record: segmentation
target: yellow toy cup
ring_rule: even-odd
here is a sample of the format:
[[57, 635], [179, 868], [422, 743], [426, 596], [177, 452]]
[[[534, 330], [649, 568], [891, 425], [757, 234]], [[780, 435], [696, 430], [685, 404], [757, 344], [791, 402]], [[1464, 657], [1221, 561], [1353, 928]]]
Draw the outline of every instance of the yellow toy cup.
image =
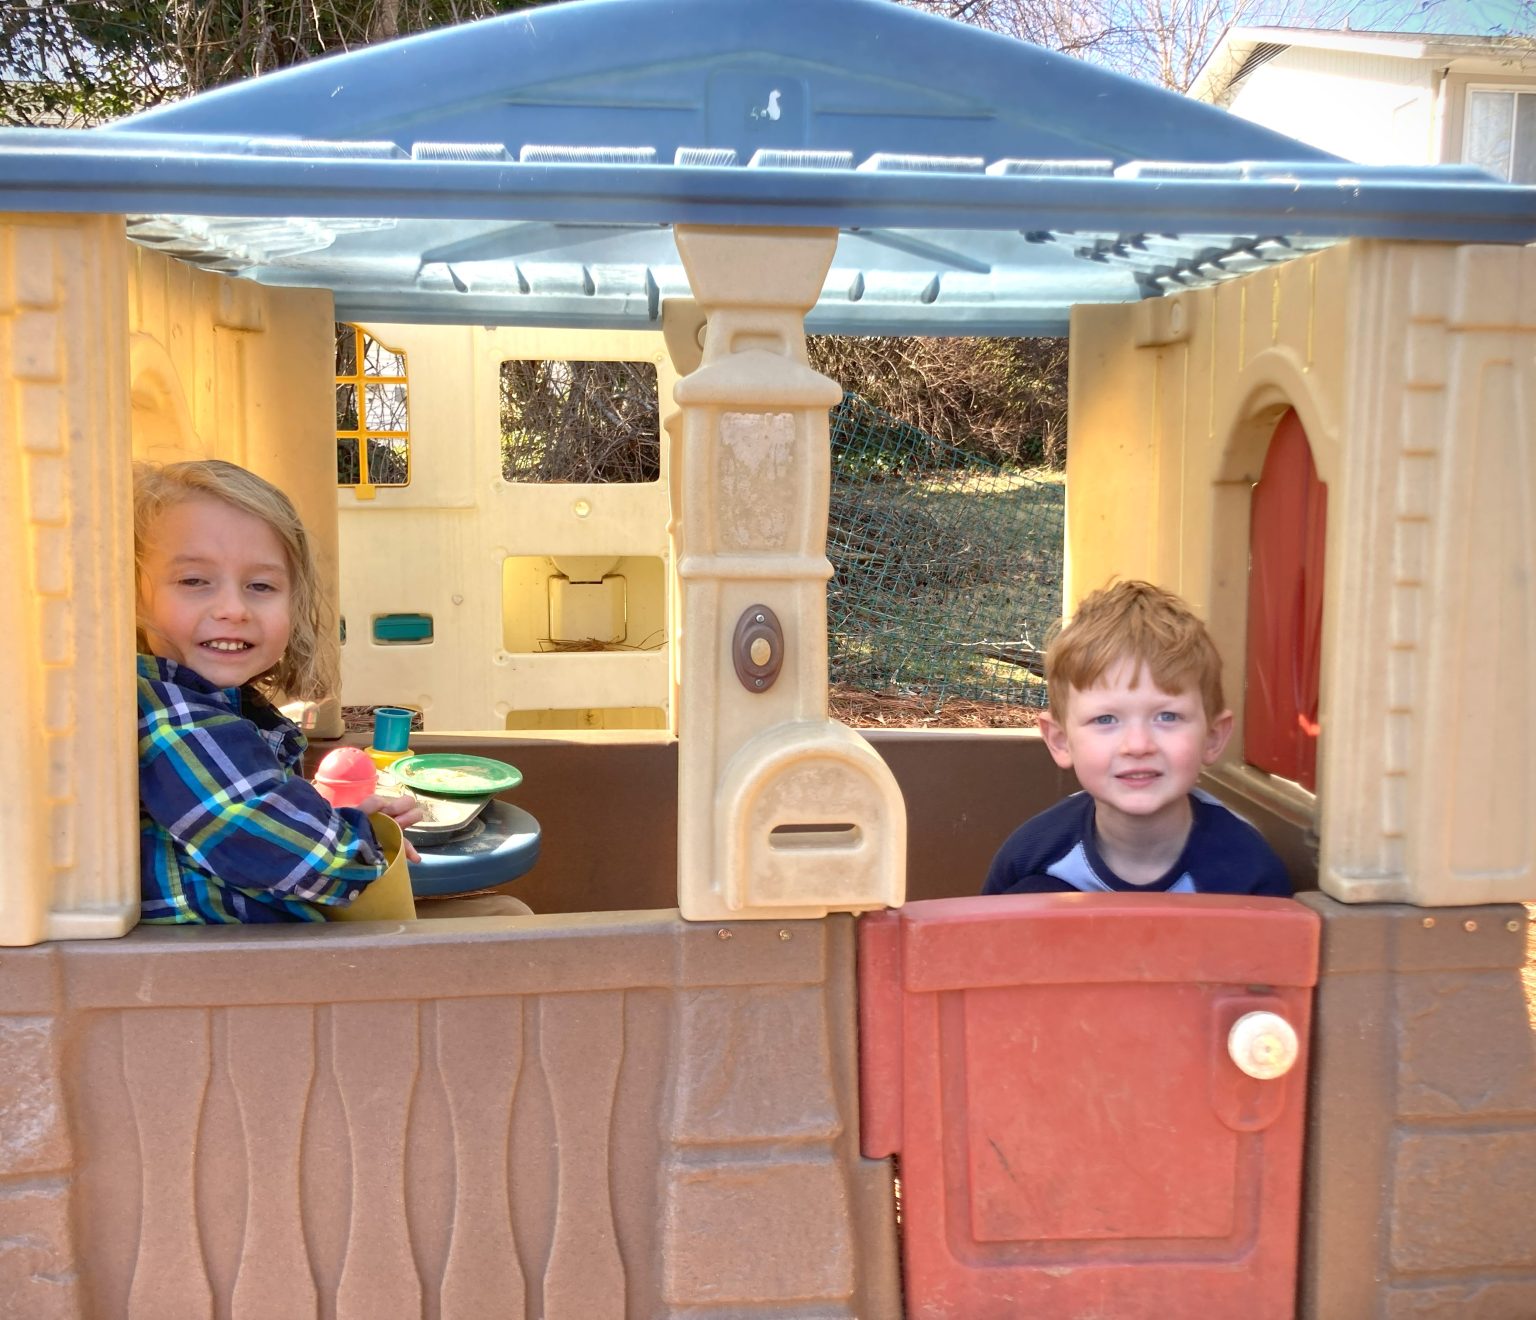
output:
[[375, 920], [398, 921], [415, 919], [414, 899], [403, 848], [403, 835], [397, 822], [389, 816], [377, 813], [368, 817], [387, 863], [385, 872], [367, 886], [354, 902], [345, 906], [328, 905], [323, 909], [327, 919], [339, 921], [360, 921]]

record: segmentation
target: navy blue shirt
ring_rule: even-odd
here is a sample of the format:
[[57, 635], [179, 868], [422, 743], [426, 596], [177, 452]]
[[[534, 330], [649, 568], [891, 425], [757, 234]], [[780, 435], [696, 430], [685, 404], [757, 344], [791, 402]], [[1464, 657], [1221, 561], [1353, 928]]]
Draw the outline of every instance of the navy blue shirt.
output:
[[1094, 837], [1094, 799], [1086, 792], [1077, 792], [1019, 827], [1003, 844], [989, 870], [983, 894], [1063, 892], [1168, 892], [1290, 897], [1294, 891], [1281, 861], [1254, 827], [1209, 794], [1195, 789], [1190, 795], [1193, 819], [1190, 835], [1179, 858], [1166, 874], [1150, 884], [1132, 885], [1114, 873], [1099, 854]]

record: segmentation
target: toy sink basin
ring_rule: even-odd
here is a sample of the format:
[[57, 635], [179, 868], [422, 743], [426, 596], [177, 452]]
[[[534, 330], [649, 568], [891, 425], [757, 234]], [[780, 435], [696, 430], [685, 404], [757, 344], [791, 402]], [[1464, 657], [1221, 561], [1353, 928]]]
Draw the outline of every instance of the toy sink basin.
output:
[[377, 791], [388, 796], [409, 792], [416, 798], [423, 812], [423, 818], [404, 831], [406, 838], [418, 845], [432, 846], [458, 837], [470, 828], [492, 798], [489, 793], [473, 796], [452, 796], [428, 792], [408, 786], [397, 778], [393, 766], [380, 772]]

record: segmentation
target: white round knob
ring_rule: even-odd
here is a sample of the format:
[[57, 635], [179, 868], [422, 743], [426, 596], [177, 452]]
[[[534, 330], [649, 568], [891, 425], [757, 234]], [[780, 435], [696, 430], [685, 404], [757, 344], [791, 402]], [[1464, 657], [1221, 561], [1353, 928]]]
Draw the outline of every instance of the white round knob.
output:
[[1228, 1037], [1228, 1052], [1236, 1066], [1247, 1075], [1263, 1081], [1285, 1075], [1296, 1063], [1299, 1053], [1299, 1042], [1294, 1028], [1283, 1018], [1272, 1012], [1251, 1010], [1233, 1024]]

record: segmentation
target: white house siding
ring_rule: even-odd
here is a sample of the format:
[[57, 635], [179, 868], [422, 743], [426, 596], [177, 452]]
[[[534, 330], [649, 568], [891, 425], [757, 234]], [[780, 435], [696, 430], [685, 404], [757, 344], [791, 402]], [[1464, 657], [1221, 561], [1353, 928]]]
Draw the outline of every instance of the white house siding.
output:
[[1228, 108], [1233, 113], [1350, 160], [1373, 164], [1428, 164], [1436, 161], [1435, 96], [1430, 67], [1417, 61], [1290, 47], [1253, 71], [1238, 90]]

